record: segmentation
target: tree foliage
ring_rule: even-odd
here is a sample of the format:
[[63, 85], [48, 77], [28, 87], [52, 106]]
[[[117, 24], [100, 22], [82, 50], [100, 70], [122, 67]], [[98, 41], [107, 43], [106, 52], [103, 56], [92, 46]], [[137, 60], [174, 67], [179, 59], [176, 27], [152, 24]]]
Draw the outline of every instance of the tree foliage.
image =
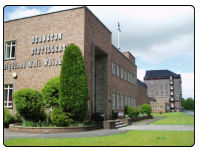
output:
[[149, 117], [152, 112], [152, 107], [148, 104], [142, 104], [140, 108], [142, 112], [148, 115]]
[[18, 113], [27, 120], [33, 120], [35, 121], [44, 120], [46, 116], [45, 117], [44, 108], [44, 104], [41, 93], [39, 91], [32, 89], [24, 88], [26, 89], [22, 89], [18, 90], [13, 94], [15, 106]]
[[74, 44], [70, 44], [66, 49], [64, 52], [62, 66], [61, 65], [60, 82], [60, 90], [59, 94], [60, 98], [60, 106], [64, 112], [68, 112], [70, 113], [73, 120], [81, 121], [82, 120], [86, 117], [88, 109], [88, 91], [86, 74], [84, 61], [80, 48]]
[[50, 79], [44, 86], [41, 92], [42, 92], [42, 94], [44, 101], [46, 107], [49, 108], [51, 107], [58, 106], [59, 100], [59, 94], [60, 82], [60, 78], [58, 77], [53, 77], [55, 78]]
[[193, 98], [187, 98], [186, 101], [183, 97], [182, 102], [183, 108], [186, 110], [194, 110], [194, 102]]

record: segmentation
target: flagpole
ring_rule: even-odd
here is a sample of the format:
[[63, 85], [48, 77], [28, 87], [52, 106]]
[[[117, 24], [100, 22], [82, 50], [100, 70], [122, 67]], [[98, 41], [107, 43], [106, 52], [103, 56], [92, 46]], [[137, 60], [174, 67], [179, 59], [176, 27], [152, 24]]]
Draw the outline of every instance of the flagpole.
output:
[[118, 49], [120, 49], [119, 40], [119, 29], [118, 32]]

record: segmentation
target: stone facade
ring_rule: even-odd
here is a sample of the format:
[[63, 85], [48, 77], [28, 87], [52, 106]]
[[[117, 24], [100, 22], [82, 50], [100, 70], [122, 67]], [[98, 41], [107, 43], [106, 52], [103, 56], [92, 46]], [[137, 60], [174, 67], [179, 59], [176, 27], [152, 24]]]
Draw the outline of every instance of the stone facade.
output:
[[[135, 83], [137, 78], [137, 67], [135, 64], [135, 58], [130, 53], [126, 56], [111, 44], [111, 33], [92, 13], [87, 7], [82, 7], [73, 9], [35, 16], [4, 22], [4, 45], [6, 50], [7, 42], [14, 41], [16, 45], [15, 48], [15, 59], [4, 59], [4, 85], [13, 85], [13, 91], [23, 88], [31, 88], [41, 90], [46, 82], [50, 79], [60, 74], [61, 64], [65, 43], [66, 47], [69, 43], [74, 43], [80, 47], [85, 61], [88, 86], [88, 117], [91, 117], [92, 113], [99, 111], [103, 111], [107, 116], [107, 118], [110, 118], [112, 114], [112, 110], [117, 111], [123, 111], [122, 102], [125, 106], [125, 102], [121, 96], [126, 96], [130, 97], [130, 105], [135, 104], [131, 101], [136, 97], [137, 87]], [[112, 74], [112, 63], [115, 62], [119, 67], [119, 76]], [[120, 94], [119, 99], [115, 99], [116, 108], [113, 107], [113, 93], [117, 93]], [[121, 73], [125, 74], [124, 69], [127, 73], [127, 80], [121, 78]], [[10, 111], [14, 112], [15, 107], [11, 107]], [[45, 35], [47, 41], [43, 42], [43, 37]], [[63, 35], [61, 39], [58, 38], [59, 34]], [[101, 73], [101, 76], [97, 77], [97, 73]], [[63, 51], [59, 49], [63, 46]], [[12, 77], [16, 73], [17, 77]], [[102, 56], [102, 62], [99, 61]], [[101, 97], [99, 100], [97, 94]], [[103, 95], [99, 94], [103, 91]], [[32, 62], [32, 68], [30, 66]], [[103, 80], [97, 80], [103, 78]], [[119, 104], [119, 109], [117, 108]], [[102, 85], [98, 87], [102, 83]]]
[[[147, 85], [147, 93], [148, 97], [150, 97], [155, 98], [158, 103], [159, 106], [160, 104], [161, 103], [165, 103], [169, 104], [170, 108], [170, 109], [172, 112], [177, 111], [182, 111], [182, 89], [181, 84], [182, 84], [180, 75], [179, 75], [167, 70], [159, 70], [157, 71], [153, 71], [154, 73], [155, 74], [150, 77], [146, 76], [144, 77], [144, 81]], [[151, 72], [150, 70], [149, 72]], [[159, 75], [160, 73], [160, 77]], [[162, 73], [163, 72], [165, 73]]]

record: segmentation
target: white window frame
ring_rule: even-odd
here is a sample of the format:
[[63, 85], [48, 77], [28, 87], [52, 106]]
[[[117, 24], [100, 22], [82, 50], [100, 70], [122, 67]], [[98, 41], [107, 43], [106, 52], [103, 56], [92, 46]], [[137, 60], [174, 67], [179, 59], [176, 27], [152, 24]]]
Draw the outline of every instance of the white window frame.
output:
[[[6, 107], [5, 104], [4, 107], [7, 108], [13, 108], [13, 98], [11, 98], [11, 101], [9, 101], [9, 96], [10, 92], [9, 94], [10, 90], [12, 90], [12, 95], [14, 90], [12, 89], [14, 89], [12, 84], [6, 84], [4, 85], [4, 91], [6, 88], [7, 90], [7, 97], [5, 102], [4, 100], [4, 104], [6, 103]], [[9, 106], [9, 102], [11, 105], [12, 106]], [[9, 87], [5, 87], [5, 86], [7, 86]], [[13, 87], [10, 87], [11, 86]]]
[[112, 60], [112, 74], [115, 75], [116, 75], [116, 69], [115, 64]]
[[123, 110], [124, 106], [124, 97], [125, 96], [121, 95], [121, 107]]
[[122, 67], [121, 68], [121, 79], [124, 79], [124, 75], [123, 71], [124, 71]]
[[127, 100], [127, 96], [123, 96], [125, 97], [125, 106], [128, 106]]
[[116, 98], [116, 94], [117, 93], [113, 92], [112, 97], [112, 105], [113, 111], [115, 108], [115, 104]]
[[127, 82], [127, 72], [128, 71], [124, 70], [124, 76], [125, 76], [124, 78]]
[[[16, 41], [8, 41], [6, 42], [5, 43], [5, 52], [4, 59], [7, 60], [11, 59], [15, 59], [16, 51]], [[10, 47], [10, 53], [8, 58], [7, 56], [7, 48]], [[13, 46], [14, 47], [15, 47], [14, 57], [12, 57]], [[13, 45], [13, 43], [14, 43], [14, 44]], [[11, 45], [8, 45], [9, 44]]]
[[120, 95], [121, 94], [117, 93], [117, 109], [121, 108], [120, 107]]
[[120, 67], [117, 63], [117, 76], [120, 77]]

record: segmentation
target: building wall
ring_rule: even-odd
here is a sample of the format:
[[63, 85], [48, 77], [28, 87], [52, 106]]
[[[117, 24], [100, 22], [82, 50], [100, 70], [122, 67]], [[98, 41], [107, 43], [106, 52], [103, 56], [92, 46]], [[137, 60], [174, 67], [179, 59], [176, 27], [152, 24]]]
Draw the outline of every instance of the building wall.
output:
[[148, 98], [147, 95], [147, 89], [144, 87], [138, 84], [137, 85], [137, 105], [141, 105], [145, 103], [147, 103]]
[[[181, 111], [182, 104], [181, 102], [182, 96], [181, 83], [181, 79], [173, 79], [173, 84], [170, 84], [170, 78], [168, 79], [151, 79], [143, 81], [147, 84], [147, 94], [148, 96], [156, 99], [156, 101], [160, 101], [165, 102], [171, 105], [169, 106], [172, 108], [173, 108], [173, 111]], [[173, 105], [174, 107], [171, 107]]]
[[169, 105], [166, 103], [161, 101], [157, 101], [155, 102], [150, 102], [150, 104], [152, 108], [152, 112], [155, 113], [166, 112], [167, 110], [167, 108], [165, 108]]
[[[18, 69], [4, 70], [4, 84], [14, 84], [14, 91], [23, 88], [31, 88], [41, 90], [46, 82], [54, 76], [59, 76], [61, 67], [58, 65], [44, 66], [44, 59], [58, 60], [62, 60], [63, 52], [32, 54], [32, 49], [51, 46], [53, 45], [66, 44], [74, 43], [80, 47], [85, 61], [89, 95], [88, 108], [88, 116], [91, 117], [93, 110], [94, 73], [94, 49], [96, 48], [100, 49], [106, 53], [108, 57], [108, 96], [107, 100], [108, 104], [109, 116], [110, 118], [112, 111], [112, 93], [116, 92], [120, 94], [129, 96], [136, 97], [137, 87], [134, 85], [112, 74], [112, 63], [113, 61], [131, 73], [137, 78], [137, 66], [132, 62], [122, 53], [113, 46], [111, 42], [111, 33], [90, 11], [86, 8], [78, 8], [80, 9], [75, 9], [42, 15], [13, 21], [4, 22], [4, 42], [12, 40], [16, 40], [16, 59], [12, 60], [5, 60], [4, 64], [8, 66], [13, 63], [17, 63], [18, 64], [26, 62], [26, 68], [22, 69]], [[62, 40], [55, 40], [47, 42], [37, 43], [32, 44], [32, 37], [45, 35], [54, 33], [62, 33]], [[39, 66], [29, 68], [29, 62], [30, 60], [34, 62], [40, 62]], [[15, 80], [12, 76], [13, 72], [17, 72], [17, 77]], [[122, 111], [122, 107], [120, 109], [114, 111]]]

